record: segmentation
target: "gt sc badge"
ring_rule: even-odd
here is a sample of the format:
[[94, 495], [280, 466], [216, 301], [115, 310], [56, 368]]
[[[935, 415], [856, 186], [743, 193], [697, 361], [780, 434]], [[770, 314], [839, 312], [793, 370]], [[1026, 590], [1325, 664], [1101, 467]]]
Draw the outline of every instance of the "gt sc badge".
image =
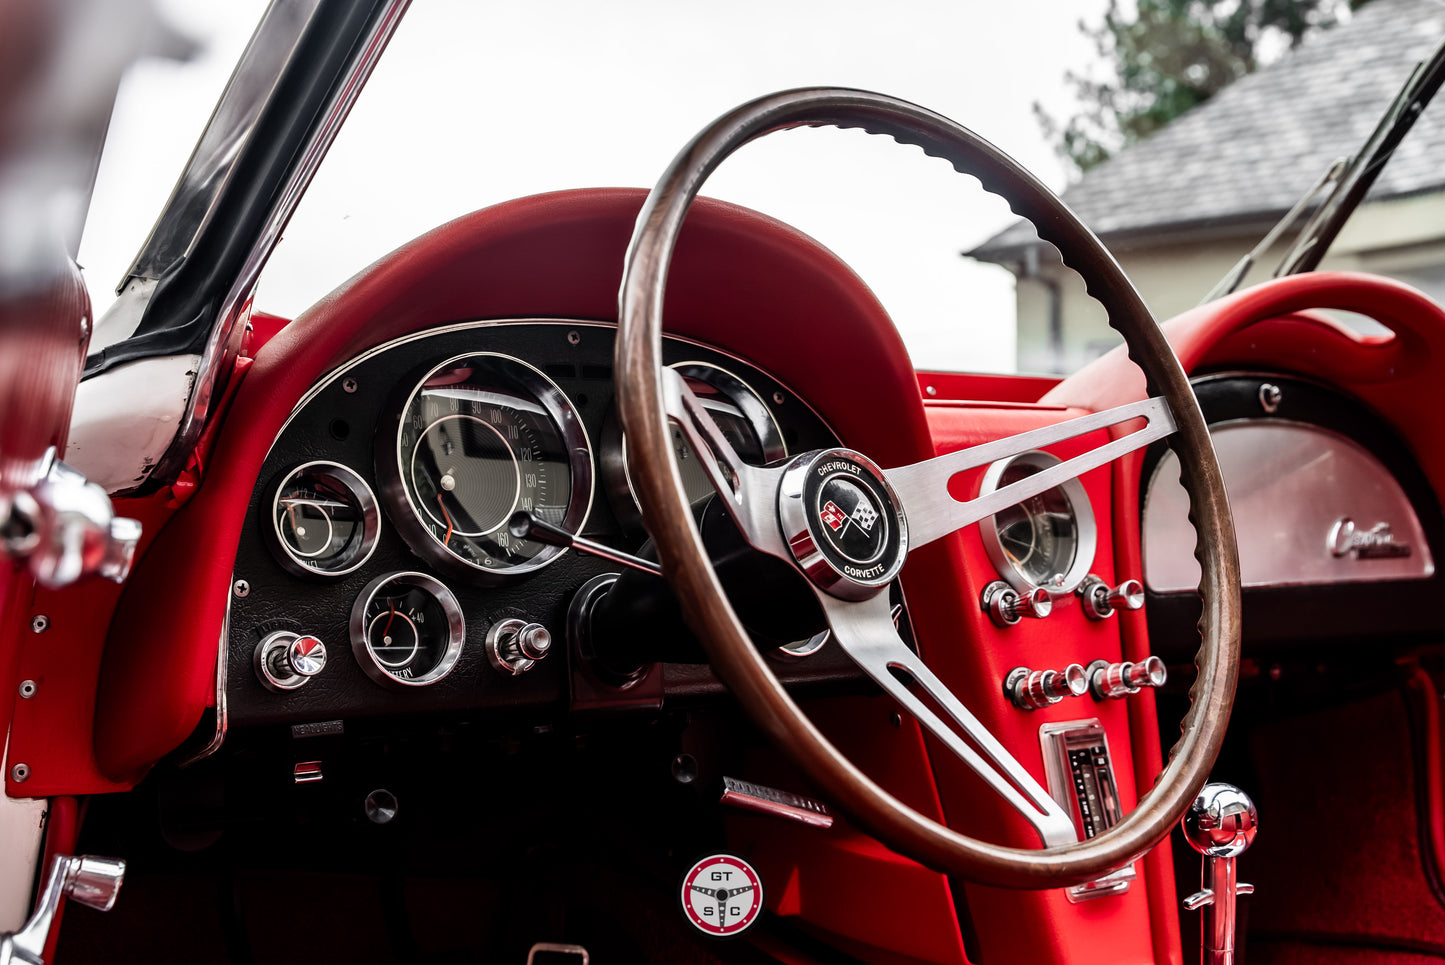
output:
[[759, 875], [745, 860], [729, 854], [716, 854], [697, 862], [683, 878], [680, 897], [685, 918], [698, 930], [714, 938], [728, 938], [742, 933], [758, 919], [763, 907], [763, 887]]

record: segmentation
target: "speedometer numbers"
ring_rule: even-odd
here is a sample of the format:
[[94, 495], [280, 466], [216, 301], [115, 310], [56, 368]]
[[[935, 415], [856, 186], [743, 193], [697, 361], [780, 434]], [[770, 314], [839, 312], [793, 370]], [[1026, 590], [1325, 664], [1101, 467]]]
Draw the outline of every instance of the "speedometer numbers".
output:
[[579, 416], [566, 396], [543, 373], [518, 360], [497, 354], [477, 353], [453, 358], [431, 370], [412, 391], [401, 408], [394, 445], [382, 444], [378, 454], [378, 473], [384, 480], [394, 519], [415, 550], [436, 563], [484, 577], [521, 574], [540, 568], [563, 552], [560, 548], [512, 536], [505, 525], [514, 512], [525, 510], [572, 533], [580, 530], [590, 507], [593, 474], [589, 444]]
[[[985, 549], [998, 572], [1012, 588], [1022, 595], [1041, 587], [1055, 597], [1071, 592], [1080, 584], [1093, 562], [1098, 533], [1089, 500], [1081, 482], [1074, 477], [1057, 487], [1024, 500], [979, 522]], [[1058, 464], [1061, 460], [1045, 451], [1031, 451], [990, 465], [979, 488], [983, 496]]]

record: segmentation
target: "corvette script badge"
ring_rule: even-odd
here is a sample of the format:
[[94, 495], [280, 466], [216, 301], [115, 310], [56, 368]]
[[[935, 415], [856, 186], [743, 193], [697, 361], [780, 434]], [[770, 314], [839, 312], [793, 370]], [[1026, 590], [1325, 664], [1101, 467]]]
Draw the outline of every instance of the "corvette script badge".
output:
[[680, 896], [684, 915], [695, 928], [707, 935], [718, 938], [732, 937], [743, 932], [757, 920], [763, 907], [763, 888], [759, 875], [745, 860], [729, 854], [716, 854], [697, 862], [683, 878]]

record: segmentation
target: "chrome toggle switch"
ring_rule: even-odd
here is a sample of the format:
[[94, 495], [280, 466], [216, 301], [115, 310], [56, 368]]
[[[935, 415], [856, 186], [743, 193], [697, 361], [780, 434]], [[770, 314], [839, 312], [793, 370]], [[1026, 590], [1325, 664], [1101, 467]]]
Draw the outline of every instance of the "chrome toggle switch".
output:
[[998, 627], [1007, 627], [1017, 624], [1024, 618], [1042, 619], [1050, 615], [1053, 605], [1053, 599], [1047, 590], [1039, 586], [1023, 596], [1003, 581], [994, 581], [984, 588], [981, 601], [983, 608]]
[[1159, 657], [1150, 655], [1144, 661], [1113, 663], [1103, 660], [1096, 660], [1089, 664], [1086, 671], [1089, 689], [1096, 700], [1117, 699], [1125, 697], [1147, 687], [1159, 688], [1167, 681], [1167, 668]]
[[1076, 592], [1081, 599], [1085, 613], [1090, 619], [1103, 620], [1112, 616], [1117, 609], [1140, 610], [1144, 602], [1144, 589], [1138, 580], [1126, 579], [1116, 587], [1111, 587], [1097, 576], [1090, 574], [1080, 585]]
[[1201, 962], [1205, 965], [1233, 965], [1236, 933], [1236, 897], [1253, 893], [1254, 886], [1237, 881], [1236, 858], [1250, 847], [1257, 832], [1257, 812], [1250, 798], [1241, 790], [1229, 784], [1211, 783], [1205, 785], [1181, 821], [1181, 828], [1189, 845], [1204, 857], [1200, 891], [1183, 900], [1184, 909], [1191, 911], [1203, 909], [1201, 917]]
[[19, 963], [26, 965], [40, 965], [62, 898], [69, 897], [82, 904], [100, 911], [109, 911], [113, 906], [123, 883], [126, 867], [123, 860], [95, 856], [56, 855], [51, 862], [46, 882], [37, 899], [33, 915], [21, 930], [12, 934], [0, 933], [0, 965]]
[[486, 640], [486, 649], [489, 660], [497, 670], [512, 676], [519, 675], [529, 670], [549, 653], [552, 643], [550, 632], [543, 625], [514, 618], [498, 621], [489, 629]]
[[286, 631], [278, 631], [267, 636], [259, 642], [254, 653], [253, 664], [258, 677], [263, 685], [276, 692], [297, 690], [326, 667], [327, 654], [325, 645], [318, 637]]
[[1066, 697], [1082, 696], [1088, 689], [1087, 677], [1083, 667], [1077, 663], [1066, 666], [1062, 671], [1047, 670], [1032, 671], [1025, 667], [1018, 667], [1009, 672], [1004, 681], [1004, 693], [1013, 704], [1023, 710], [1034, 710], [1057, 703]]

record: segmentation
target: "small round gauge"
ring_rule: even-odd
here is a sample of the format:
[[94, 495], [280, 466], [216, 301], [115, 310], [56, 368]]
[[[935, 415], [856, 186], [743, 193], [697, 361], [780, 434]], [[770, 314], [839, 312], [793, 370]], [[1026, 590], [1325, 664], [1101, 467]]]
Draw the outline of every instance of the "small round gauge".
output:
[[589, 442], [578, 414], [564, 394], [543, 373], [518, 360], [497, 354], [477, 353], [452, 358], [428, 372], [403, 404], [394, 449], [379, 451], [378, 462], [399, 528], [421, 555], [444, 564], [461, 564], [472, 573], [511, 575], [534, 571], [558, 556], [563, 549], [510, 535], [506, 524], [513, 513], [523, 509], [570, 532], [580, 531], [590, 507], [593, 476]]
[[[725, 370], [703, 362], [683, 362], [670, 366], [680, 373], [741, 459], [750, 465], [763, 465], [786, 458], [788, 454], [777, 422], [759, 396], [743, 380]], [[715, 491], [705, 467], [695, 454], [679, 426], [671, 425], [671, 439], [685, 493], [694, 507], [707, 500]], [[620, 508], [630, 523], [640, 519], [640, 506], [630, 474], [626, 439], [619, 432], [620, 443], [607, 446], [608, 454], [616, 453], [605, 466], [613, 483], [614, 505], [622, 504]]]
[[355, 471], [334, 462], [318, 461], [303, 464], [287, 473], [273, 491], [269, 527], [264, 527], [267, 540], [281, 565], [294, 575], [336, 577], [353, 572], [369, 558], [375, 548], [379, 534], [379, 513], [376, 498], [364, 480]]
[[433, 577], [414, 572], [385, 574], [368, 584], [352, 606], [350, 634], [354, 655], [365, 672], [380, 685], [395, 687], [414, 687], [432, 684], [446, 676], [454, 667], [462, 651], [466, 627], [459, 604], [451, 591]]
[[[1081, 482], [1073, 477], [1059, 486], [1022, 501], [980, 522], [984, 545], [996, 569], [1011, 586], [1023, 593], [1042, 586], [1055, 596], [1065, 594], [1077, 587], [1092, 565], [1097, 541], [1096, 525], [1089, 500]], [[979, 495], [990, 493], [1058, 464], [1062, 460], [1044, 451], [1032, 451], [992, 464], [984, 475]]]

